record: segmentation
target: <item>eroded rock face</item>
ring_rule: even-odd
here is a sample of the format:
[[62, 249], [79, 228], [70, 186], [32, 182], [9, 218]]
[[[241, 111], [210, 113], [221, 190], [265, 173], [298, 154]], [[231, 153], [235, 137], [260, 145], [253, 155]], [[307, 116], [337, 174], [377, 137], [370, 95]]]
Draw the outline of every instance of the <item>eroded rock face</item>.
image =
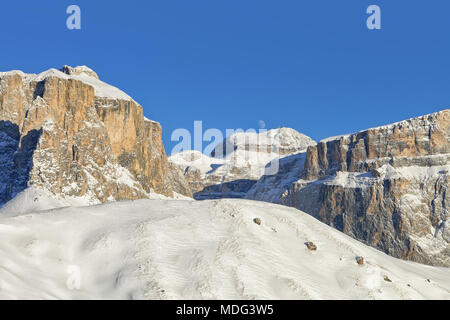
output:
[[193, 193], [190, 185], [186, 178], [182, 169], [174, 164], [170, 162], [169, 163], [169, 179], [171, 182], [173, 190], [177, 193], [188, 197], [193, 198]]
[[336, 175], [320, 180], [295, 182], [281, 198], [280, 203], [298, 208], [309, 213], [324, 222], [350, 235], [395, 257], [433, 265], [450, 266], [450, 242], [446, 235], [448, 231], [449, 207], [450, 203], [447, 195], [449, 183], [449, 176], [445, 169], [450, 166], [420, 167], [409, 167], [395, 168], [388, 166], [391, 173], [376, 177], [369, 174], [340, 172]]
[[449, 109], [440, 112], [382, 127], [371, 129], [354, 134], [327, 139], [309, 147], [306, 156], [304, 167], [299, 167], [300, 162], [292, 160], [296, 165], [285, 167], [276, 177], [263, 177], [248, 194], [250, 198], [280, 203], [295, 207], [348, 234], [395, 257], [438, 266], [450, 266], [450, 241], [449, 237], [450, 205], [448, 195], [450, 163], [450, 150]]
[[447, 155], [450, 153], [450, 110], [444, 111], [404, 121], [390, 125], [366, 130], [354, 134], [322, 140], [316, 145], [308, 148], [307, 156], [303, 175], [305, 179], [314, 179], [340, 171], [363, 172], [378, 168], [385, 164], [389, 164], [396, 167], [415, 165], [422, 166], [429, 166], [446, 164], [448, 159]]
[[121, 91], [100, 81], [95, 73], [87, 67], [70, 68], [66, 66], [61, 72], [53, 69], [38, 75], [26, 74], [19, 72], [0, 73], [0, 155], [1, 159], [0, 190], [0, 203], [4, 203], [29, 186], [46, 189], [57, 195], [72, 197], [86, 197], [95, 202], [144, 198], [152, 191], [168, 196], [172, 195], [172, 185], [168, 178], [168, 164], [161, 139], [161, 126], [157, 123], [144, 118], [141, 106]]
[[162, 129], [159, 123], [146, 119], [143, 115], [142, 108], [136, 106], [135, 102], [115, 99], [102, 98], [98, 98], [95, 102], [96, 109], [101, 122], [104, 124], [110, 140], [112, 153], [118, 161], [119, 165], [128, 169], [136, 179], [147, 192], [153, 190], [158, 193], [166, 195], [171, 195], [171, 183], [168, 177], [168, 173], [169, 169], [167, 159], [162, 142]]

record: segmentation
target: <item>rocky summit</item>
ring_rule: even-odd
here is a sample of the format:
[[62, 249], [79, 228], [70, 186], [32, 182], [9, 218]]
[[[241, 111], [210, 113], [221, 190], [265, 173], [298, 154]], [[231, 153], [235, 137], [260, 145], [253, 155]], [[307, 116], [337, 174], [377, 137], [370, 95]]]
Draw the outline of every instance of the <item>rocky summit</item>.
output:
[[[210, 156], [205, 155], [198, 151], [189, 150], [170, 156], [169, 161], [170, 165], [177, 169], [179, 175], [184, 175], [184, 180], [187, 181], [194, 198], [198, 200], [226, 198], [244, 198], [253, 185], [265, 174], [275, 174], [278, 170], [278, 164], [280, 159], [299, 152], [306, 151], [307, 147], [317, 144], [311, 138], [290, 128], [279, 128], [271, 130], [266, 130], [258, 133], [254, 132], [239, 132], [232, 134], [214, 148]], [[176, 181], [183, 181], [183, 179], [176, 179]], [[186, 192], [178, 191], [185, 194]]]
[[169, 178], [168, 164], [161, 138], [162, 130], [160, 124], [144, 117], [142, 107], [130, 97], [120, 90], [101, 81], [94, 71], [85, 66], [73, 68], [65, 65], [61, 70], [51, 69], [40, 74], [26, 74], [20, 71], [0, 72], [0, 205], [15, 197], [19, 193], [29, 187], [45, 190], [56, 196], [65, 197], [84, 198], [94, 203], [128, 199], [146, 198], [153, 191], [170, 197], [173, 193], [172, 183]]
[[450, 153], [450, 110], [447, 110], [352, 134], [328, 138], [308, 148], [307, 152], [291, 156], [281, 161], [279, 173], [274, 176], [264, 176], [247, 192], [247, 198], [273, 202], [295, 207], [352, 236], [395, 257], [438, 266], [450, 266], [450, 204], [448, 195], [449, 187]]

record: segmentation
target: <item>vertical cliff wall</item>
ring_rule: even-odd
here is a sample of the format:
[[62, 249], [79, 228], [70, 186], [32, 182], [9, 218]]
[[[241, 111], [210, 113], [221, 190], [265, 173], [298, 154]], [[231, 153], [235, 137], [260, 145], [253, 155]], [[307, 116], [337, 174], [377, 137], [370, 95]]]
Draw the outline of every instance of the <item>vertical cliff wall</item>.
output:
[[152, 191], [169, 196], [173, 194], [166, 155], [161, 140], [162, 129], [158, 123], [144, 118], [141, 106], [123, 92], [99, 80], [95, 72], [86, 67], [71, 68], [66, 66], [60, 71], [52, 69], [37, 75], [14, 71], [0, 74], [0, 155], [1, 159], [0, 188], [0, 203], [6, 202], [18, 193], [31, 186], [47, 190], [56, 195], [67, 197], [84, 197], [94, 202], [144, 198]]

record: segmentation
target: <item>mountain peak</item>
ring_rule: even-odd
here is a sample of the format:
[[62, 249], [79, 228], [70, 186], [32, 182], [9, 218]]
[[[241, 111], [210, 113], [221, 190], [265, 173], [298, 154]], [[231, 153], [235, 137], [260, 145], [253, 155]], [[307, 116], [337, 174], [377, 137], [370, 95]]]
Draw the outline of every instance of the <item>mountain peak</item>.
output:
[[84, 65], [82, 66], [70, 67], [72, 66], [65, 65], [59, 70], [62, 72], [68, 75], [75, 75], [79, 76], [80, 75], [84, 75], [98, 79], [100, 79], [99, 78], [96, 72], [90, 68]]
[[284, 127], [280, 127], [280, 128], [255, 132], [250, 131], [233, 133], [215, 147], [211, 154], [212, 157], [226, 157], [237, 150], [242, 150], [264, 152], [272, 153], [273, 152], [283, 155], [297, 153], [316, 143], [313, 139], [293, 129]]

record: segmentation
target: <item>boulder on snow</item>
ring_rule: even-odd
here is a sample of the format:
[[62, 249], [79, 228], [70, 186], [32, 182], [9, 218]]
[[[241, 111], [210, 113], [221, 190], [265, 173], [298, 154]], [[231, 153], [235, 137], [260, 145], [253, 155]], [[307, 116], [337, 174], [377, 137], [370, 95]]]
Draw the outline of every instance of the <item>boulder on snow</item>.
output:
[[317, 250], [317, 246], [312, 242], [306, 242], [305, 244], [307, 248], [311, 251], [315, 251]]

